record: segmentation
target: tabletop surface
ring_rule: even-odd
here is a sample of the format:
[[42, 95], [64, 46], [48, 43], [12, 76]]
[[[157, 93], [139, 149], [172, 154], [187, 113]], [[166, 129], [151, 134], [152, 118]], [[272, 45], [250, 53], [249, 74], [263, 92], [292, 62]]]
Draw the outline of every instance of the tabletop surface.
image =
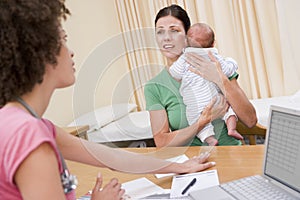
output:
[[[258, 174], [262, 174], [262, 165], [264, 153], [264, 145], [245, 145], [241, 146], [217, 146], [211, 151], [211, 155], [209, 161], [216, 161], [216, 166], [209, 169], [217, 169], [220, 183], [222, 183], [252, 175]], [[71, 173], [77, 176], [79, 182], [78, 187], [76, 190], [76, 196], [78, 197], [83, 195], [93, 188], [98, 172], [100, 172], [103, 176], [103, 184], [105, 184], [111, 179], [115, 177], [122, 183], [143, 177], [145, 177], [156, 184], [166, 189], [170, 189], [171, 187], [172, 177], [166, 177], [158, 179], [152, 174], [131, 174], [113, 171], [109, 169], [96, 167], [70, 161], [66, 161]], [[210, 147], [169, 147], [167, 148], [122, 148], [125, 150], [140, 153], [165, 159], [184, 154], [190, 158], [198, 155], [202, 152], [208, 151]], [[124, 162], [128, 162], [126, 159]]]

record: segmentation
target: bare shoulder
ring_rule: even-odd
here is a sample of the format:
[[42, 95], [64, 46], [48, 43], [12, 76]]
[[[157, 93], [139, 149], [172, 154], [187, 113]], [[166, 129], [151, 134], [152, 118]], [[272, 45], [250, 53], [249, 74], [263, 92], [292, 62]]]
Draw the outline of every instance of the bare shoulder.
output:
[[[17, 170], [15, 174], [14, 179], [22, 195], [31, 197], [29, 199], [37, 199], [43, 196], [43, 199], [47, 199], [49, 197], [56, 199], [58, 199], [64, 196], [60, 180], [60, 176], [58, 160], [54, 149], [48, 142], [44, 142], [31, 152], [21, 164]], [[36, 188], [40, 188], [37, 191]]]

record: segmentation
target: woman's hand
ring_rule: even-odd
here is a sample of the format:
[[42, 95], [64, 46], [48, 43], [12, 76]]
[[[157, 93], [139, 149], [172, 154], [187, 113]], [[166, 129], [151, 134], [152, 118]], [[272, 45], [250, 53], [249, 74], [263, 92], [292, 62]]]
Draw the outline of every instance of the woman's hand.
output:
[[105, 185], [102, 190], [101, 188], [103, 180], [101, 174], [99, 173], [96, 180], [96, 183], [93, 189], [91, 197], [91, 200], [121, 200], [125, 192], [125, 190], [123, 189], [121, 189], [121, 185], [116, 178], [112, 179], [107, 185]]
[[183, 173], [191, 173], [205, 170], [206, 169], [214, 166], [217, 164], [214, 162], [207, 162], [208, 159], [210, 155], [208, 152], [204, 152], [206, 153], [202, 153], [200, 156], [196, 156], [188, 160], [181, 164], [185, 165], [184, 166], [184, 169], [186, 169], [186, 172]]
[[213, 82], [219, 86], [221, 89], [222, 85], [222, 79], [225, 75], [222, 71], [220, 63], [218, 62], [211, 52], [208, 53], [210, 59], [212, 59], [210, 61], [203, 57], [194, 53], [186, 53], [187, 61], [191, 66], [189, 69], [193, 72], [199, 75], [209, 81]]

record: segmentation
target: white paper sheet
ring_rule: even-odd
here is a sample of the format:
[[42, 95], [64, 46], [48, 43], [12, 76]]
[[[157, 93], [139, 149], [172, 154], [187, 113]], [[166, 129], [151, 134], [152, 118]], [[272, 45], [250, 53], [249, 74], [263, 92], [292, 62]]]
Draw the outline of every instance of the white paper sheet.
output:
[[126, 195], [130, 197], [130, 199], [138, 199], [151, 195], [156, 194], [160, 194], [165, 193], [165, 190], [159, 186], [155, 184], [146, 178], [144, 177], [142, 178], [136, 179], [132, 181], [127, 182], [122, 184], [122, 188], [125, 189], [126, 193]]
[[[182, 154], [184, 155], [182, 155], [168, 159], [167, 160], [172, 162], [181, 163], [182, 163], [189, 159], [186, 155]], [[169, 173], [165, 174], [155, 174], [156, 179], [157, 178], [161, 178], [169, 176], [176, 175], [173, 173]]]
[[[218, 177], [217, 170], [211, 170], [207, 171], [182, 175], [173, 176], [170, 197], [173, 198], [183, 197], [188, 195], [190, 191], [203, 189], [205, 188], [214, 186], [219, 185], [219, 181]], [[194, 185], [189, 188], [185, 194], [182, 194], [183, 191], [187, 186], [195, 177], [196, 181]]]

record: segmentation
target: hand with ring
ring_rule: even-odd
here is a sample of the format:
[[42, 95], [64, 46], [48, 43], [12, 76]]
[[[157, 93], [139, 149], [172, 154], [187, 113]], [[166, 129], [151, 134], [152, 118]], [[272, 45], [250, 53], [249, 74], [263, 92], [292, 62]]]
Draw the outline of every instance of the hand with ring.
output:
[[96, 183], [92, 192], [91, 199], [92, 200], [119, 200], [123, 199], [123, 196], [125, 192], [125, 190], [121, 188], [121, 185], [116, 178], [111, 179], [109, 183], [102, 188], [103, 179], [101, 174], [99, 173], [97, 177]]

